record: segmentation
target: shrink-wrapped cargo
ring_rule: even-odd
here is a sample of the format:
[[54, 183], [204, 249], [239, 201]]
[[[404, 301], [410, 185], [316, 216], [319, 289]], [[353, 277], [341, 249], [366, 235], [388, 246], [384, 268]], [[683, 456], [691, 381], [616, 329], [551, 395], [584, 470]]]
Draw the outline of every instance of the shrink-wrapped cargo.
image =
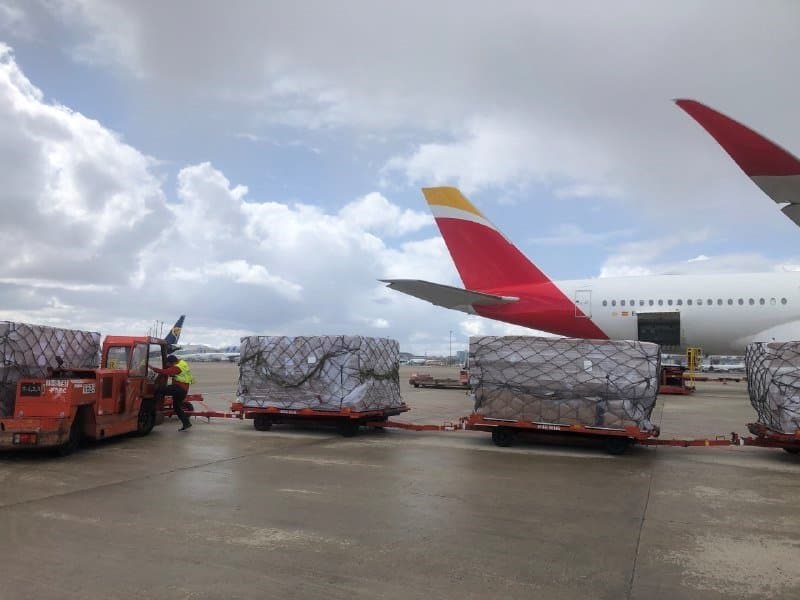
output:
[[91, 368], [99, 366], [100, 333], [58, 328], [5, 321], [0, 321], [0, 353], [2, 360], [0, 367], [0, 416], [9, 416], [13, 414], [16, 385], [19, 380], [25, 378], [41, 378], [46, 376], [48, 368], [57, 368], [61, 359], [63, 366], [74, 367]]
[[356, 336], [320, 336], [302, 337], [255, 336], [242, 338], [238, 398], [247, 407], [274, 407], [284, 409], [296, 409], [307, 408], [336, 411], [346, 408], [356, 411], [382, 410], [401, 406], [399, 379], [399, 346], [397, 340]]
[[659, 345], [644, 342], [510, 336], [503, 337], [483, 336], [470, 338], [470, 381], [475, 397], [475, 411], [489, 418], [559, 424], [576, 424], [614, 428], [637, 427], [648, 431], [654, 429], [649, 418], [656, 401], [660, 361]]
[[748, 389], [751, 403], [758, 415], [758, 421], [770, 429], [781, 433], [794, 434], [800, 427], [800, 342], [772, 343], [759, 342], [747, 345], [745, 357]]

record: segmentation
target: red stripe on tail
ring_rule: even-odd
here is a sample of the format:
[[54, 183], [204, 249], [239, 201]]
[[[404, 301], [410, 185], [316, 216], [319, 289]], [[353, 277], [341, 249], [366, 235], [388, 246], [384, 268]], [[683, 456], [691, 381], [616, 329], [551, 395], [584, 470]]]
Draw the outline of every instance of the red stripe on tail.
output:
[[549, 278], [523, 255], [519, 250], [497, 231], [479, 223], [455, 218], [437, 218], [436, 221], [460, 276], [467, 289], [483, 291], [512, 286], [550, 282]]
[[748, 176], [775, 176], [800, 175], [800, 160], [774, 143], [740, 123], [694, 100], [676, 100], [676, 104], [696, 120], [723, 148]]

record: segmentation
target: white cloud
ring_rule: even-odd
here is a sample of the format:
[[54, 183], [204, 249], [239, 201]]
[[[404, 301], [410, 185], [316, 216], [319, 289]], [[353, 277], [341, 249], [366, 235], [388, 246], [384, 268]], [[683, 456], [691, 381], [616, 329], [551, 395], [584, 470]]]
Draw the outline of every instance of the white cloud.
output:
[[57, 282], [72, 285], [81, 284], [124, 285], [138, 268], [142, 252], [171, 221], [159, 179], [152, 174], [153, 160], [122, 142], [118, 136], [95, 121], [60, 105], [45, 102], [42, 94], [19, 69], [8, 47], [0, 45], [0, 119], [4, 124], [0, 138], [0, 161], [3, 177], [0, 233], [6, 260], [0, 262], [0, 277], [6, 279]]
[[695, 265], [703, 265], [705, 261], [699, 261], [692, 263], [686, 260], [664, 260], [665, 255], [669, 255], [674, 249], [682, 244], [699, 243], [707, 240], [711, 234], [709, 229], [685, 230], [670, 236], [630, 242], [621, 245], [610, 255], [605, 259], [599, 277], [613, 277], [636, 276], [672, 273], [685, 273]]
[[530, 243], [541, 245], [561, 246], [597, 245], [606, 243], [612, 240], [624, 237], [628, 237], [632, 234], [632, 230], [615, 230], [603, 232], [587, 232], [579, 225], [572, 223], [565, 223], [556, 227], [550, 235], [543, 236], [539, 236], [529, 239]]
[[[577, 148], [574, 141], [540, 124], [528, 122], [526, 115], [517, 115], [515, 119], [508, 115], [502, 118], [484, 117], [471, 119], [463, 132], [459, 132], [455, 140], [441, 143], [423, 143], [409, 155], [395, 157], [389, 160], [384, 168], [385, 173], [401, 172], [410, 184], [423, 183], [427, 185], [454, 183], [467, 193], [493, 186], [519, 185], [531, 181], [564, 186], [564, 195], [575, 196], [590, 188], [597, 193], [605, 192], [617, 195], [618, 191], [602, 181], [611, 168], [601, 152], [591, 153], [588, 148]], [[579, 183], [562, 184], [574, 177], [571, 173], [583, 173]]]
[[391, 203], [381, 193], [373, 192], [344, 206], [339, 212], [339, 216], [353, 225], [365, 230], [392, 235], [403, 235], [417, 231], [434, 223], [433, 218], [429, 212], [419, 212], [408, 209], [402, 210], [397, 206]]

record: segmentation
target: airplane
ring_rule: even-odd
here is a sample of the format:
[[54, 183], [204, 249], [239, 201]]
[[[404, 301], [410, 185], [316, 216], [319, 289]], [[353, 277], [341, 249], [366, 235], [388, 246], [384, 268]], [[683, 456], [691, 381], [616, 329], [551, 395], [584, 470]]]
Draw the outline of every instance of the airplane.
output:
[[[800, 272], [703, 275], [666, 275], [553, 281], [532, 262], [455, 187], [431, 187], [422, 190], [465, 288], [461, 288], [413, 279], [381, 279], [393, 289], [443, 307], [563, 336], [593, 339], [635, 340], [659, 343], [665, 351], [676, 351], [697, 346], [707, 354], [742, 354], [747, 344], [756, 341], [781, 341], [800, 340]], [[800, 160], [739, 123], [695, 101], [681, 100], [676, 102], [713, 135], [753, 180], [777, 202], [786, 204], [782, 211], [800, 225]]]

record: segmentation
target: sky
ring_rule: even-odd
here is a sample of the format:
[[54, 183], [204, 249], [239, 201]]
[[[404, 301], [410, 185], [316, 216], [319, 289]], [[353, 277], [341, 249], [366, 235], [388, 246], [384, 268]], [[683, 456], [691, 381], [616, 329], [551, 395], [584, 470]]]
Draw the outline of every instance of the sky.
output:
[[796, 155], [800, 150], [800, 2], [642, 1], [577, 2], [351, 1], [248, 2], [244, 1], [0, 0], [0, 318], [116, 334], [143, 334], [152, 323], [187, 315], [182, 342], [229, 345], [244, 335], [355, 334], [396, 338], [406, 352], [440, 354], [465, 348], [469, 335], [516, 333], [521, 329], [437, 307], [384, 288], [378, 279], [406, 277], [462, 285], [419, 189], [429, 185], [457, 185], [529, 258], [555, 280], [668, 273], [756, 272], [799, 268], [800, 234], [701, 128], [670, 101], [682, 97], [698, 99], [756, 129]]

